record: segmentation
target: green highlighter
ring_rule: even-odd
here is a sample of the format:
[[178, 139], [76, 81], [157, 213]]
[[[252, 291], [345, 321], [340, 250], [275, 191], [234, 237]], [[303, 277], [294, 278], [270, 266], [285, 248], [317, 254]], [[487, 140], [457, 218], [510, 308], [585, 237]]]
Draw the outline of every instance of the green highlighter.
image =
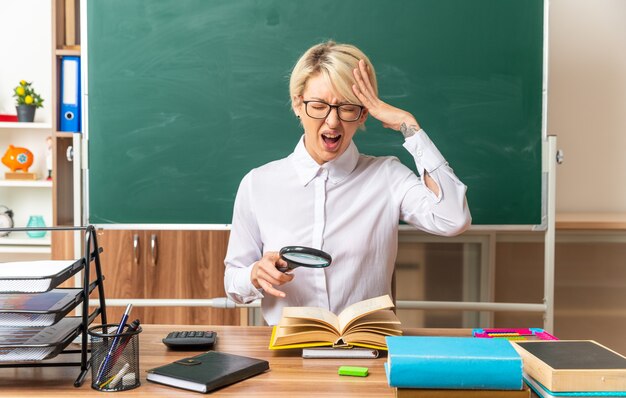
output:
[[368, 374], [368, 368], [366, 367], [344, 366], [340, 366], [338, 372], [339, 375], [346, 376], [351, 376], [366, 377]]

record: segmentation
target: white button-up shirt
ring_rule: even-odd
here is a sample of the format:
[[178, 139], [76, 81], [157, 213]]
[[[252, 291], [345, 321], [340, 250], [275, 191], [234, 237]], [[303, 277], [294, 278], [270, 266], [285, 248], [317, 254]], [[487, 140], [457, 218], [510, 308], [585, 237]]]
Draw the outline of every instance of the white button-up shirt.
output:
[[[420, 176], [426, 170], [441, 188], [438, 196], [427, 188], [420, 177], [394, 157], [376, 157], [359, 154], [353, 141], [341, 156], [322, 165], [315, 162], [308, 153], [301, 138], [293, 153], [286, 158], [268, 163], [249, 172], [240, 184], [235, 202], [230, 238], [225, 263], [225, 291], [230, 298], [239, 303], [247, 303], [262, 297], [262, 311], [267, 324], [274, 325], [280, 320], [283, 306], [311, 306], [325, 308], [335, 313], [356, 302], [385, 294], [391, 294], [391, 283], [397, 251], [399, 219], [430, 233], [449, 236], [461, 233], [469, 226], [471, 219], [465, 196], [466, 186], [460, 182], [425, 132], [421, 130], [405, 140], [404, 147], [413, 155]], [[266, 296], [251, 283], [250, 275], [254, 264], [268, 251], [279, 251], [283, 246], [306, 246], [324, 250], [332, 256], [332, 264], [324, 270], [300, 267], [293, 270], [294, 280], [276, 288], [286, 293], [286, 298]]]

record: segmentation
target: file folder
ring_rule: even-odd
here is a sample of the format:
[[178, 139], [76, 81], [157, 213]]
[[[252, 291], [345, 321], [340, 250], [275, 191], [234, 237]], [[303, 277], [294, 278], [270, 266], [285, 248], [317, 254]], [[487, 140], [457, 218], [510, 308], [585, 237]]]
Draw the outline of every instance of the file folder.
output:
[[63, 56], [61, 62], [61, 76], [62, 80], [61, 89], [60, 122], [60, 131], [69, 132], [79, 132], [81, 124], [80, 121], [80, 111], [81, 107], [80, 100], [80, 57], [74, 56]]

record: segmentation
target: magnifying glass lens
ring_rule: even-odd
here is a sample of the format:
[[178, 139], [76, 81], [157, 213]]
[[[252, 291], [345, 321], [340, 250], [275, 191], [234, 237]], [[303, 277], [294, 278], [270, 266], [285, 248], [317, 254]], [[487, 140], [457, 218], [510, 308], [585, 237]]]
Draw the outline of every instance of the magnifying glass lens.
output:
[[286, 260], [294, 262], [300, 263], [304, 266], [308, 266], [321, 267], [328, 265], [328, 260], [314, 255], [302, 253], [286, 253], [282, 255]]
[[321, 268], [328, 267], [332, 260], [331, 256], [329, 254], [317, 249], [310, 248], [302, 246], [289, 246], [281, 248], [280, 252], [280, 257], [288, 263], [288, 267], [277, 267], [280, 271], [284, 272], [290, 269], [293, 269], [301, 266], [311, 268]]

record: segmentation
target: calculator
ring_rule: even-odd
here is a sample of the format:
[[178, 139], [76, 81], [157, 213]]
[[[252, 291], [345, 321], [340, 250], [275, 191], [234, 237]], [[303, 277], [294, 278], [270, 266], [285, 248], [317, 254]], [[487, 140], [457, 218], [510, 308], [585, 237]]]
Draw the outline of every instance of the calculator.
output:
[[162, 342], [171, 349], [178, 350], [204, 350], [212, 348], [216, 339], [216, 332], [212, 331], [175, 331], [168, 334], [166, 338], [162, 339]]

